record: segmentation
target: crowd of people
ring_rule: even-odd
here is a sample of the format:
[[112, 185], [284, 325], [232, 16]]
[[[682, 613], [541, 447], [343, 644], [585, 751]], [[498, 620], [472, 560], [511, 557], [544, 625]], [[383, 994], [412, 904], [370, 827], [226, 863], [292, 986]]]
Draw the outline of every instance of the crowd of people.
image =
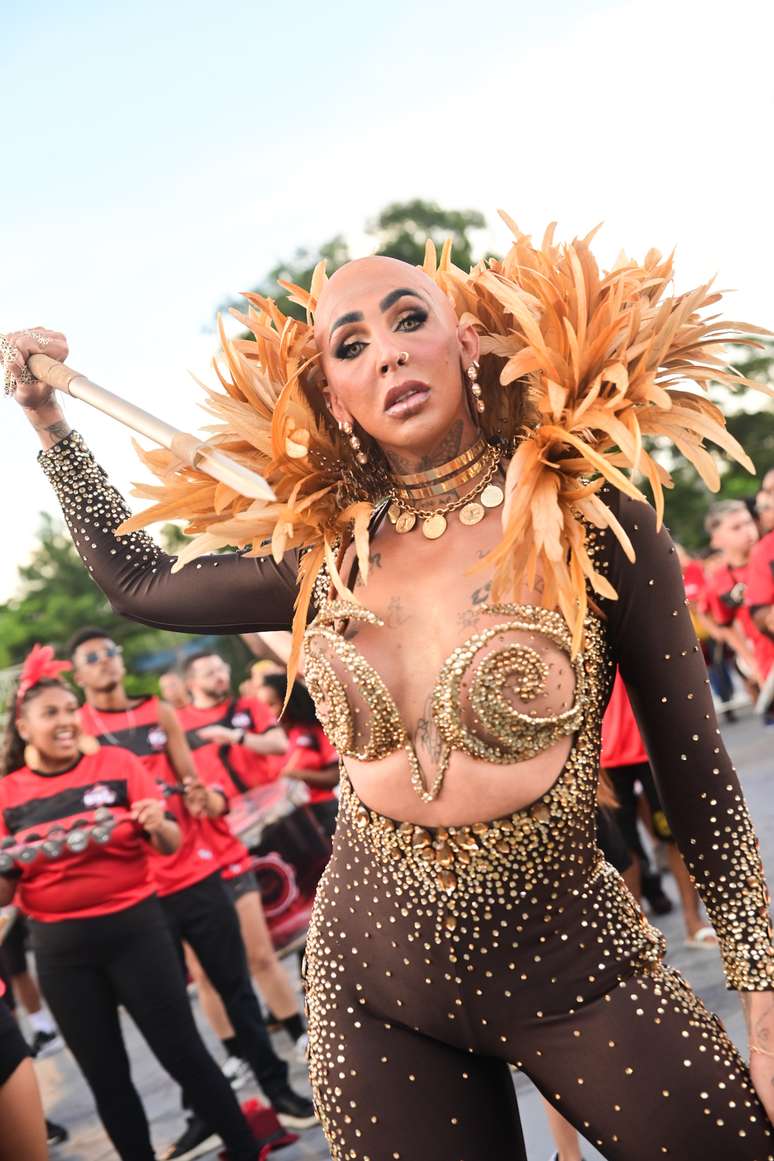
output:
[[[130, 1072], [117, 1014], [123, 1004], [170, 1076], [180, 1084], [185, 1127], [163, 1158], [191, 1158], [223, 1138], [233, 1157], [252, 1155], [233, 1095], [253, 1076], [284, 1126], [302, 1129], [316, 1123], [311, 1103], [288, 1085], [288, 1070], [266, 1031], [266, 1021], [285, 1034], [302, 1060], [307, 1037], [297, 990], [272, 941], [251, 854], [229, 824], [230, 803], [251, 790], [286, 778], [304, 787], [301, 798], [327, 839], [334, 834], [337, 810], [338, 756], [320, 725], [302, 674], [287, 687], [288, 633], [245, 634], [242, 639], [255, 655], [234, 696], [230, 666], [217, 651], [193, 652], [181, 667], [159, 675], [159, 696], [130, 697], [121, 647], [99, 628], [85, 627], [69, 643], [70, 682], [52, 660], [20, 688], [7, 743], [0, 826], [6, 845], [33, 847], [55, 831], [88, 826], [108, 807], [115, 827], [104, 845], [71, 846], [68, 867], [44, 855], [19, 865], [4, 880], [16, 901], [0, 945], [0, 971], [8, 1010], [23, 1008], [31, 1034], [30, 1055], [40, 1058], [69, 1047], [93, 1093], [97, 1111], [121, 1158], [153, 1157], [148, 1127]], [[701, 555], [679, 550], [686, 592], [718, 708], [730, 722], [743, 702], [755, 704], [767, 725], [774, 722], [774, 640], [768, 635], [774, 603], [774, 470], [767, 473], [754, 500], [724, 500], [710, 506], [706, 518], [707, 548]], [[637, 899], [657, 916], [676, 906], [662, 882], [664, 871], [672, 873], [685, 925], [686, 947], [717, 950], [716, 934], [702, 917], [699, 897], [672, 836], [621, 676], [617, 676], [603, 724], [598, 829], [602, 847]], [[192, 1022], [185, 980], [224, 1049], [219, 1074]], [[581, 1156], [577, 1133], [546, 1103], [558, 1161], [578, 1161]], [[67, 1127], [45, 1120], [49, 1146], [67, 1140]], [[56, 795], [48, 794], [41, 779], [56, 776]]]
[[[233, 1095], [252, 1074], [282, 1127], [301, 1130], [317, 1123], [311, 1101], [289, 1085], [287, 1064], [273, 1047], [266, 1020], [282, 1029], [303, 1061], [307, 1035], [294, 978], [278, 958], [265, 917], [252, 855], [228, 825], [229, 803], [251, 790], [287, 778], [300, 783], [320, 834], [327, 843], [335, 821], [337, 758], [316, 720], [303, 683], [293, 685], [283, 726], [276, 720], [288, 689], [282, 672], [252, 673], [247, 690], [232, 698], [229, 665], [215, 652], [190, 655], [181, 674], [165, 674], [159, 683], [169, 699], [129, 696], [121, 647], [99, 628], [85, 626], [69, 643], [69, 681], [49, 649], [35, 649], [25, 665], [9, 726], [0, 796], [0, 837], [10, 865], [1, 881], [4, 903], [17, 907], [0, 950], [6, 1014], [19, 998], [34, 1034], [31, 1054], [44, 1056], [68, 1046], [93, 1094], [96, 1110], [120, 1158], [155, 1158], [146, 1118], [132, 1078], [117, 1011], [123, 1005], [169, 1076], [178, 1083], [187, 1124], [162, 1157], [190, 1158], [224, 1140], [230, 1158], [257, 1157], [255, 1138]], [[199, 1035], [191, 1011], [185, 976], [193, 982], [204, 1013], [223, 1044], [224, 1060], [218, 1068]], [[67, 1130], [46, 1121], [49, 1145], [66, 1140]], [[32, 951], [44, 1002], [27, 962]], [[18, 1063], [28, 1050], [19, 1042]]]
[[[227, 395], [209, 394], [220, 443], [266, 474], [277, 504], [254, 504], [162, 454], [151, 461], [161, 481], [150, 493], [199, 536], [174, 560], [141, 531], [158, 507], [135, 518], [59, 407], [48, 379], [69, 353], [61, 332], [20, 330], [3, 340], [5, 379], [41, 442], [40, 462], [56, 492], [78, 553], [116, 612], [159, 629], [241, 635], [278, 662], [256, 667], [236, 694], [223, 659], [209, 650], [163, 680], [171, 702], [128, 696], [119, 645], [98, 628], [84, 627], [61, 662], [45, 647], [28, 656], [11, 714], [0, 796], [0, 902], [22, 910], [50, 1018], [80, 1066], [118, 1155], [140, 1161], [154, 1157], [146, 1118], [132, 1080], [117, 1010], [124, 1007], [180, 1092], [187, 1125], [165, 1156], [187, 1157], [221, 1137], [230, 1161], [255, 1159], [270, 1146], [234, 1094], [249, 1067], [278, 1132], [320, 1123], [333, 1159], [527, 1158], [510, 1069], [520, 1069], [549, 1101], [560, 1161], [577, 1161], [579, 1129], [612, 1161], [770, 1156], [774, 1074], [774, 933], [758, 840], [712, 706], [731, 716], [746, 699], [769, 721], [774, 604], [768, 475], [753, 507], [727, 500], [707, 511], [708, 557], [699, 563], [680, 553], [621, 467], [660, 474], [642, 450], [642, 436], [671, 436], [703, 470], [699, 434], [728, 445], [716, 407], [672, 389], [682, 379], [729, 381], [706, 288], [673, 299], [670, 261], [623, 265], [602, 280], [585, 238], [559, 248], [548, 231], [540, 250], [518, 232], [507, 256], [465, 275], [442, 260], [421, 270], [382, 256], [359, 260], [295, 293], [308, 321], [287, 320], [275, 302], [253, 295], [255, 340], [226, 341]], [[270, 941], [269, 904], [234, 820], [282, 776], [304, 799], [317, 836], [336, 830], [309, 924], [303, 968], [312, 1102], [292, 1088], [257, 995], [300, 1052], [307, 1031]], [[675, 875], [690, 950], [720, 955], [728, 986], [743, 994], [750, 1062], [665, 956], [666, 942], [636, 901], [657, 913], [672, 904], [657, 878], [663, 866]], [[40, 1161], [46, 1134], [25, 1045], [9, 1014], [0, 1028], [0, 1117], [10, 1118], [17, 1155]], [[191, 1011], [188, 972], [224, 1046], [222, 1067], [206, 1049]]]

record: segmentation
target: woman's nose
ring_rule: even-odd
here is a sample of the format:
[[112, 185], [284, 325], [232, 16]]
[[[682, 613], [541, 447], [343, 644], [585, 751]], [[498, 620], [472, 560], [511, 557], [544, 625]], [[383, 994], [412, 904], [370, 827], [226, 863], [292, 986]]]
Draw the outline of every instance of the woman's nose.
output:
[[380, 368], [380, 374], [383, 376], [399, 367], [404, 366], [408, 361], [408, 352], [397, 350], [384, 351]]

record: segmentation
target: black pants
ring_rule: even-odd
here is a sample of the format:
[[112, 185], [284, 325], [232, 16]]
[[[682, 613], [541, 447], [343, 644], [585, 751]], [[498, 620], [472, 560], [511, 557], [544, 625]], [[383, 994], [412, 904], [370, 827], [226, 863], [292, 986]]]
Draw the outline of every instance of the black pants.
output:
[[[186, 941], [195, 952], [206, 974], [221, 998], [240, 1045], [240, 1050], [250, 1065], [259, 1084], [270, 1101], [288, 1085], [288, 1067], [275, 1052], [271, 1044], [252, 983], [237, 913], [218, 872], [193, 886], [162, 898], [161, 903], [174, 939], [177, 943], [182, 957], [182, 940]], [[185, 1093], [186, 1103], [190, 1094]]]
[[642, 844], [638, 829], [638, 806], [635, 791], [635, 782], [640, 783], [650, 808], [654, 832], [657, 838], [666, 842], [674, 841], [649, 763], [645, 762], [622, 766], [605, 768], [609, 777], [619, 804], [615, 814], [616, 821], [630, 851], [641, 858], [647, 860], [647, 854]]
[[31, 924], [39, 980], [50, 1009], [93, 1094], [102, 1122], [122, 1161], [153, 1161], [154, 1153], [144, 1110], [131, 1078], [129, 1062], [119, 1022], [118, 1007], [123, 1004], [164, 1069], [189, 1093], [194, 1108], [222, 1137], [232, 1157], [252, 1161], [258, 1157], [257, 1144], [247, 1126], [233, 1091], [199, 1035], [181, 975], [178, 957], [157, 898], [152, 897], [129, 909], [94, 918]]

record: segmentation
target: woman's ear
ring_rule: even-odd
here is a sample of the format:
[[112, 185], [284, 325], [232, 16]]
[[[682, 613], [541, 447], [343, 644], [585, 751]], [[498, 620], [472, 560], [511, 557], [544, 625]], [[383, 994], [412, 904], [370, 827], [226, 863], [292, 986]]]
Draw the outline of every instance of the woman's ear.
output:
[[346, 422], [351, 422], [351, 416], [339, 403], [329, 385], [320, 364], [311, 369], [309, 382], [311, 387], [320, 394], [328, 411], [339, 428]]
[[16, 719], [16, 728], [23, 741], [28, 742], [30, 736], [28, 727], [22, 718]]
[[475, 327], [472, 323], [459, 323], [457, 333], [461, 359], [464, 367], [467, 368], [471, 363], [479, 361], [480, 345], [479, 335]]
[[327, 409], [340, 429], [347, 422], [352, 423], [352, 418], [348, 411], [339, 401], [335, 395], [331, 390], [327, 382], [323, 380], [320, 390], [325, 402]]

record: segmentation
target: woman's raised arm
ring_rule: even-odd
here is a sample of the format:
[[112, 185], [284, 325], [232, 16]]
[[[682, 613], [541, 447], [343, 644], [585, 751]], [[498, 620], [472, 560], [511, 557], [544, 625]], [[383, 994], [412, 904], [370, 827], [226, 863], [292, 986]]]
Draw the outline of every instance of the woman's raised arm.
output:
[[[118, 537], [115, 531], [131, 512], [76, 432], [71, 431], [50, 387], [25, 376], [27, 356], [40, 350], [54, 358], [64, 360], [68, 352], [64, 335], [41, 328], [8, 336], [3, 359], [16, 399], [39, 436], [42, 446], [39, 461], [56, 492], [75, 545], [88, 570], [117, 613], [157, 628], [185, 632], [237, 633], [291, 628], [296, 589], [297, 553], [289, 553], [278, 566], [271, 558], [256, 559], [239, 553], [206, 556], [173, 574], [174, 557], [164, 553], [144, 531]], [[19, 355], [11, 357], [9, 348]]]
[[75, 545], [86, 567], [117, 613], [157, 628], [187, 632], [237, 633], [290, 628], [296, 587], [296, 554], [288, 554], [278, 566], [271, 558], [250, 558], [238, 553], [205, 556], [173, 574], [174, 557], [164, 553], [144, 531], [118, 537], [114, 531], [130, 514], [122, 497], [110, 483], [77, 432], [71, 432], [48, 450], [40, 453], [39, 460], [56, 492]]

